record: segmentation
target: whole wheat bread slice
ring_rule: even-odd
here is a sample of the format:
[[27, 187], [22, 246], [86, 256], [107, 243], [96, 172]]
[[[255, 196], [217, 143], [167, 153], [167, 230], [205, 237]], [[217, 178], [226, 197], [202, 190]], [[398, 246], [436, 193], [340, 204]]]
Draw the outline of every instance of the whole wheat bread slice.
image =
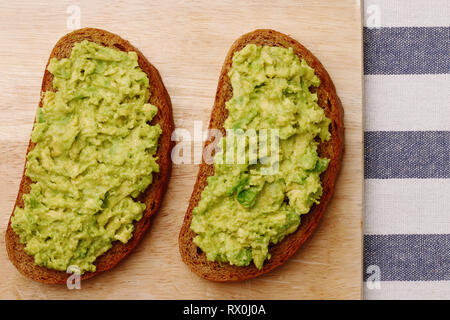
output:
[[[224, 135], [223, 124], [229, 114], [224, 104], [232, 97], [232, 89], [229, 78], [227, 75], [231, 67], [233, 54], [248, 44], [266, 45], [270, 46], [291, 47], [300, 59], [304, 59], [315, 71], [321, 82], [316, 91], [319, 99], [318, 103], [325, 111], [326, 116], [331, 119], [330, 131], [332, 138], [328, 141], [320, 144], [318, 150], [320, 156], [331, 159], [328, 169], [321, 175], [323, 194], [318, 205], [313, 206], [308, 214], [302, 216], [301, 224], [296, 232], [289, 235], [280, 242], [269, 249], [272, 258], [267, 260], [261, 270], [257, 269], [253, 263], [246, 267], [239, 267], [228, 264], [208, 261], [205, 254], [194, 244], [193, 239], [196, 235], [190, 228], [192, 217], [192, 211], [197, 205], [201, 197], [201, 193], [207, 184], [206, 178], [214, 174], [214, 166], [202, 162], [179, 236], [179, 246], [182, 259], [194, 273], [206, 279], [221, 282], [240, 281], [256, 277], [265, 273], [284, 263], [287, 259], [293, 255], [312, 233], [317, 226], [333, 194], [336, 180], [340, 167], [344, 146], [343, 109], [330, 76], [317, 58], [307, 49], [298, 42], [287, 35], [271, 30], [261, 29], [246, 34], [237, 39], [231, 47], [226, 57], [219, 79], [214, 106], [212, 112], [209, 127], [220, 129]], [[205, 147], [213, 141], [206, 142]]]
[[[65, 35], [57, 42], [50, 55], [49, 59], [54, 58], [68, 58], [75, 43], [87, 40], [112, 48], [118, 49], [122, 51], [133, 51], [137, 53], [139, 66], [148, 76], [150, 84], [150, 103], [158, 107], [158, 112], [152, 122], [161, 126], [162, 132], [158, 144], [157, 156], [160, 169], [160, 173], [153, 173], [153, 182], [144, 192], [139, 195], [138, 200], [147, 204], [142, 219], [135, 223], [135, 230], [132, 238], [125, 244], [118, 241], [114, 242], [112, 248], [96, 260], [96, 271], [83, 274], [80, 279], [86, 279], [94, 276], [113, 267], [128, 255], [136, 246], [144, 235], [150, 224], [150, 218], [159, 208], [164, 194], [167, 188], [172, 166], [170, 155], [173, 144], [171, 137], [174, 126], [171, 102], [158, 71], [140, 52], [127, 41], [116, 35], [100, 29], [84, 28]], [[24, 245], [20, 243], [19, 236], [11, 229], [11, 218], [6, 232], [6, 246], [9, 258], [19, 271], [26, 276], [40, 282], [52, 284], [65, 283], [69, 275], [64, 272], [49, 269], [34, 264], [34, 258], [24, 251]], [[31, 181], [25, 174], [25, 168], [23, 174], [13, 212], [17, 206], [23, 207], [23, 195], [29, 193]], [[43, 99], [43, 93], [47, 91], [54, 91], [52, 86], [53, 76], [46, 67], [43, 78], [39, 107], [42, 107]], [[34, 143], [30, 141], [27, 153], [34, 148]]]

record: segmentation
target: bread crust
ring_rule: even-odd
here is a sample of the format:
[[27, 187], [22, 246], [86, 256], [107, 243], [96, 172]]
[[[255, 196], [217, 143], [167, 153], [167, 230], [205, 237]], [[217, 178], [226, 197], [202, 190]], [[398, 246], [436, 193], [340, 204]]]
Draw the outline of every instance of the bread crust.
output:
[[[171, 102], [158, 71], [144, 56], [141, 52], [119, 36], [101, 29], [89, 28], [83, 28], [70, 33], [62, 37], [56, 44], [51, 53], [45, 69], [42, 83], [39, 107], [43, 105], [43, 94], [47, 91], [55, 91], [52, 85], [53, 75], [46, 69], [51, 58], [61, 59], [69, 57], [74, 44], [86, 40], [92, 41], [104, 46], [126, 51], [133, 51], [137, 53], [139, 66], [149, 77], [151, 97], [148, 101], [158, 107], [158, 112], [151, 124], [161, 125], [162, 133], [158, 142], [157, 158], [160, 169], [160, 173], [153, 173], [153, 182], [146, 190], [139, 195], [138, 200], [146, 204], [146, 209], [143, 213], [143, 217], [139, 221], [134, 223], [135, 230], [131, 239], [125, 244], [118, 241], [114, 242], [112, 248], [98, 258], [95, 263], [96, 267], [96, 272], [87, 272], [81, 276], [82, 280], [90, 278], [113, 267], [123, 259], [133, 250], [143, 237], [150, 224], [151, 216], [156, 213], [159, 208], [170, 177], [172, 164], [170, 155], [173, 144], [171, 137], [174, 127]], [[34, 264], [34, 258], [26, 253], [18, 235], [12, 230], [10, 217], [5, 237], [8, 256], [16, 268], [24, 275], [39, 282], [51, 284], [64, 284], [70, 275], [65, 272], [53, 270]], [[23, 208], [23, 195], [29, 193], [32, 182], [25, 174], [25, 167], [11, 218], [17, 206]], [[30, 140], [27, 155], [36, 145]]]
[[[193, 239], [196, 235], [190, 228], [192, 217], [192, 211], [197, 205], [201, 197], [201, 193], [207, 184], [206, 178], [214, 174], [214, 166], [207, 164], [203, 161], [200, 165], [199, 172], [179, 236], [179, 247], [182, 259], [194, 273], [208, 280], [223, 282], [241, 281], [262, 275], [283, 264], [296, 252], [312, 233], [318, 225], [333, 194], [336, 180], [341, 164], [344, 146], [343, 107], [336, 93], [335, 87], [328, 73], [318, 59], [307, 49], [297, 41], [286, 35], [273, 30], [265, 29], [259, 29], [242, 36], [233, 43], [225, 59], [219, 79], [214, 106], [211, 115], [209, 128], [220, 129], [225, 136], [223, 125], [229, 114], [224, 104], [232, 97], [232, 89], [230, 81], [227, 75], [231, 67], [233, 54], [249, 44], [291, 47], [300, 59], [304, 59], [315, 71], [321, 82], [317, 90], [319, 104], [325, 111], [326, 116], [331, 119], [330, 131], [332, 139], [319, 145], [318, 152], [321, 157], [331, 158], [328, 169], [321, 174], [323, 193], [319, 204], [313, 206], [308, 214], [302, 216], [302, 221], [297, 231], [287, 236], [279, 243], [270, 247], [269, 251], [272, 257], [265, 262], [261, 270], [257, 269], [253, 263], [245, 267], [240, 267], [228, 264], [208, 261], [205, 254], [194, 244]], [[212, 142], [212, 138], [205, 143], [205, 147]]]

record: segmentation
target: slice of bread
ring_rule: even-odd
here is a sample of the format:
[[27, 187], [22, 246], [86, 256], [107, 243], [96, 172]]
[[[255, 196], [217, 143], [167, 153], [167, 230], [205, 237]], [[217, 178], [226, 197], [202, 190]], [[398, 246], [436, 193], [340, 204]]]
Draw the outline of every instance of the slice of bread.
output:
[[[291, 47], [300, 59], [304, 59], [315, 70], [315, 74], [320, 78], [322, 84], [316, 89], [310, 88], [318, 93], [319, 104], [325, 111], [326, 116], [331, 119], [330, 131], [332, 138], [328, 141], [320, 144], [318, 150], [320, 157], [325, 157], [331, 159], [328, 169], [321, 174], [323, 194], [318, 205], [314, 205], [307, 215], [302, 216], [301, 224], [297, 231], [287, 236], [278, 244], [271, 246], [269, 251], [272, 256], [269, 260], [266, 260], [262, 269], [257, 269], [253, 263], [246, 267], [240, 267], [228, 264], [208, 261], [205, 254], [194, 244], [193, 239], [196, 235], [190, 228], [192, 217], [192, 211], [197, 205], [201, 197], [201, 193], [207, 184], [206, 178], [214, 174], [214, 166], [202, 162], [179, 236], [179, 246], [182, 259], [194, 273], [208, 280], [223, 282], [240, 281], [256, 277], [265, 273], [286, 262], [289, 257], [293, 255], [312, 233], [317, 226], [333, 194], [336, 180], [339, 171], [343, 153], [344, 145], [343, 110], [342, 105], [337, 95], [333, 82], [325, 69], [318, 59], [307, 49], [298, 42], [287, 35], [271, 30], [260, 29], [249, 33], [242, 36], [234, 42], [227, 55], [220, 76], [215, 101], [210, 120], [209, 128], [218, 128], [225, 135], [223, 127], [224, 122], [229, 115], [224, 103], [231, 98], [233, 93], [229, 78], [227, 75], [232, 65], [232, 58], [235, 52], [240, 50], [248, 44], [266, 45], [270, 46]], [[210, 138], [205, 147], [212, 142]]]
[[[147, 204], [142, 219], [135, 223], [135, 230], [132, 238], [125, 244], [118, 241], [114, 242], [112, 248], [96, 259], [96, 272], [87, 272], [80, 277], [86, 279], [109, 269], [116, 265], [132, 251], [143, 237], [150, 224], [151, 217], [159, 208], [169, 180], [172, 164], [170, 155], [173, 144], [171, 137], [174, 126], [171, 102], [158, 71], [140, 52], [127, 41], [116, 35], [100, 29], [84, 28], [73, 32], [66, 35], [59, 40], [51, 52], [49, 59], [54, 58], [60, 59], [69, 57], [75, 43], [88, 40], [104, 46], [128, 52], [133, 50], [137, 53], [139, 66], [148, 76], [150, 84], [150, 103], [158, 107], [158, 112], [152, 123], [161, 125], [162, 133], [158, 142], [157, 158], [160, 169], [160, 173], [153, 173], [153, 181], [147, 189], [139, 195], [138, 200]], [[34, 258], [26, 253], [18, 235], [12, 230], [10, 218], [5, 238], [8, 256], [17, 269], [26, 276], [40, 282], [52, 284], [65, 283], [69, 274], [35, 265]], [[17, 206], [23, 207], [23, 195], [29, 193], [32, 181], [26, 176], [24, 170], [13, 212]], [[52, 86], [53, 76], [46, 67], [43, 78], [39, 107], [42, 107], [43, 99], [43, 93], [47, 91], [54, 91]], [[34, 143], [30, 141], [27, 153], [34, 148]]]

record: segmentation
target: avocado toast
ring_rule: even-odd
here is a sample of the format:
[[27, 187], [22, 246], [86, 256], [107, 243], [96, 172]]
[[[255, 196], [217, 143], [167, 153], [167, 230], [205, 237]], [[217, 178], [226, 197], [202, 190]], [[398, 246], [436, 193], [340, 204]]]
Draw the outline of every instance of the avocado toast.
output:
[[[44, 92], [55, 92], [54, 76], [47, 68], [53, 65], [52, 58], [60, 60], [70, 57], [75, 45], [87, 47], [87, 51], [97, 50], [100, 46], [127, 53], [133, 63], [137, 63], [139, 71], [133, 75], [133, 81], [140, 81], [147, 84], [148, 88], [146, 95], [134, 97], [139, 101], [149, 96], [149, 100], [140, 105], [139, 121], [142, 128], [142, 136], [136, 137], [145, 143], [145, 133], [153, 128], [158, 127], [156, 135], [157, 146], [144, 151], [146, 158], [157, 164], [150, 173], [144, 174], [139, 182], [139, 188], [131, 190], [131, 195], [124, 196], [130, 208], [137, 208], [143, 212], [138, 212], [131, 220], [127, 218], [127, 230], [119, 230], [114, 240], [125, 240], [111, 242], [111, 247], [96, 258], [94, 268], [83, 273], [80, 279], [87, 279], [116, 265], [132, 251], [142, 238], [149, 226], [151, 216], [156, 213], [159, 208], [169, 180], [171, 169], [170, 151], [172, 147], [171, 136], [174, 126], [170, 99], [157, 70], [142, 54], [127, 41], [114, 34], [98, 29], [87, 28], [78, 30], [66, 35], [59, 40], [51, 52], [43, 78], [39, 108], [46, 104]], [[24, 210], [24, 195], [29, 197], [33, 182], [25, 173], [29, 158], [26, 162], [15, 206], [6, 233], [6, 245], [9, 258], [21, 273], [37, 281], [45, 283], [64, 283], [69, 275], [64, 271], [60, 271], [35, 264], [34, 258], [25, 251], [25, 245], [21, 242], [18, 234], [13, 230], [12, 221], [14, 212]], [[106, 109], [105, 116], [121, 122], [124, 115], [112, 115]], [[112, 199], [113, 195], [106, 193], [101, 206], [108, 207], [107, 198]], [[40, 126], [42, 112], [38, 109], [35, 128]], [[30, 140], [27, 155], [37, 146]], [[130, 89], [125, 89], [126, 92], [134, 92], [130, 85]], [[84, 99], [83, 94], [73, 99]], [[127, 157], [133, 158], [134, 154], [130, 152]], [[104, 88], [112, 87], [105, 82]], [[87, 88], [87, 93], [83, 93], [89, 95], [91, 88]], [[104, 131], [102, 137], [111, 133]], [[90, 251], [88, 246], [83, 254]], [[71, 128], [68, 122], [67, 133]], [[101, 69], [101, 63], [95, 67]], [[132, 188], [135, 183], [128, 183]], [[63, 73], [62, 78], [68, 78]], [[127, 147], [122, 143], [121, 148]], [[102, 130], [108, 130], [105, 126]], [[113, 149], [110, 155], [114, 155]], [[104, 60], [109, 61], [107, 56]], [[145, 119], [150, 119], [145, 123]]]
[[[207, 179], [212, 183], [211, 177], [215, 176], [215, 168], [213, 164], [201, 163], [196, 182], [179, 236], [180, 252], [183, 260], [193, 272], [206, 279], [216, 281], [239, 281], [255, 277], [265, 273], [282, 264], [303, 244], [317, 226], [332, 196], [341, 161], [344, 146], [343, 111], [342, 106], [329, 75], [319, 61], [304, 47], [300, 43], [285, 35], [272, 30], [257, 30], [239, 38], [232, 46], [225, 60], [219, 80], [217, 92], [209, 126], [210, 129], [220, 129], [225, 137], [225, 128], [231, 127], [227, 121], [230, 115], [229, 108], [233, 108], [234, 100], [232, 82], [229, 76], [231, 70], [235, 80], [246, 76], [246, 71], [236, 76], [232, 67], [235, 60], [235, 55], [246, 49], [249, 44], [260, 46], [281, 47], [291, 50], [312, 69], [318, 79], [316, 87], [306, 88], [309, 94], [317, 95], [315, 103], [321, 108], [329, 121], [327, 125], [329, 132], [327, 139], [317, 139], [317, 143], [311, 142], [315, 147], [321, 159], [329, 159], [329, 163], [320, 172], [321, 187], [316, 199], [310, 199], [311, 208], [308, 214], [302, 215], [301, 222], [296, 230], [291, 230], [268, 245], [268, 252], [263, 258], [264, 263], [253, 255], [254, 264], [251, 256], [256, 247], [236, 249], [236, 242], [246, 243], [244, 238], [238, 236], [247, 228], [247, 224], [232, 226], [239, 232], [230, 237], [213, 221], [208, 224], [202, 224], [193, 219], [198, 212], [204, 213], [206, 204], [202, 203], [202, 191], [208, 199], [216, 197], [210, 190]], [[216, 237], [217, 242], [211, 246], [212, 250], [207, 246], [201, 237], [207, 236], [212, 226], [223, 233]], [[240, 191], [236, 191], [235, 196], [237, 201], [235, 205], [230, 200], [229, 211], [234, 213], [239, 205], [248, 206], [245, 202], [239, 201]], [[227, 247], [232, 247], [236, 260], [225, 251]], [[223, 211], [213, 219], [220, 218], [226, 213]], [[256, 183], [246, 189], [248, 195]], [[200, 235], [192, 230], [192, 227], [201, 233]], [[205, 148], [212, 142], [207, 141]], [[203, 245], [203, 250], [196, 243]], [[247, 213], [252, 210], [241, 210]], [[201, 203], [201, 209], [197, 209]], [[250, 122], [254, 120], [244, 120]]]

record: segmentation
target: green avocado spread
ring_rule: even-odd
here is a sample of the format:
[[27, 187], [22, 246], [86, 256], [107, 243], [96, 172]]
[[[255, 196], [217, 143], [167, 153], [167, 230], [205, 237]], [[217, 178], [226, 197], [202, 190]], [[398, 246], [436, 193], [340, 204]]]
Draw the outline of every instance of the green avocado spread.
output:
[[64, 271], [70, 266], [77, 266], [81, 272], [97, 270], [94, 264], [97, 257], [106, 252], [116, 240], [127, 243], [134, 231], [134, 222], [141, 219], [145, 206], [135, 198], [152, 183], [152, 172], [160, 171], [155, 155], [161, 130], [160, 125], [149, 125], [157, 112], [157, 107], [148, 103], [150, 94], [148, 76], [139, 68], [137, 53], [125, 52], [105, 47], [92, 42], [85, 41], [74, 44], [70, 57], [59, 60], [52, 58], [47, 69], [53, 76], [54, 91], [45, 92], [42, 108], [38, 108], [36, 120], [31, 138], [35, 145], [27, 157], [26, 174], [33, 182], [29, 193], [24, 195], [24, 208], [17, 207], [12, 218], [12, 227], [25, 245], [26, 252], [33, 256], [36, 264], [52, 269]]
[[[274, 164], [265, 164], [260, 157], [257, 163], [247, 161], [243, 164], [230, 163], [219, 159], [224, 156], [224, 151], [217, 152], [214, 159], [215, 174], [207, 178], [207, 185], [203, 191], [198, 206], [194, 208], [191, 228], [196, 234], [194, 241], [206, 255], [208, 260], [228, 263], [239, 266], [246, 266], [253, 262], [256, 267], [261, 269], [265, 260], [270, 259], [269, 246], [278, 243], [287, 235], [294, 232], [300, 225], [301, 215], [309, 212], [313, 204], [318, 203], [322, 194], [320, 174], [328, 168], [329, 159], [318, 157], [317, 144], [330, 138], [329, 126], [330, 120], [318, 104], [317, 94], [310, 91], [310, 87], [318, 87], [320, 82], [313, 69], [304, 60], [300, 60], [291, 48], [260, 46], [249, 44], [233, 56], [231, 69], [228, 74], [233, 90], [233, 96], [226, 104], [229, 115], [224, 124], [225, 129], [236, 129], [261, 131], [277, 129], [279, 138], [277, 169], [268, 174], [263, 170]], [[220, 140], [220, 144], [224, 146], [229, 134]]]

